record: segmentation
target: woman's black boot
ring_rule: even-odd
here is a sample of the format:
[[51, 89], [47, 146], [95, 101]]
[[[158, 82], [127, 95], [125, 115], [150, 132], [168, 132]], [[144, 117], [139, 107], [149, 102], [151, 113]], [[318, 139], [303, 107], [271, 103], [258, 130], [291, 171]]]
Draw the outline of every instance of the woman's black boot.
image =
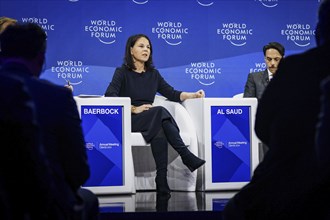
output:
[[179, 133], [179, 131], [178, 127], [173, 124], [170, 120], [164, 120], [162, 124], [163, 126], [164, 131], [168, 140], [171, 145], [178, 153], [181, 157], [183, 162], [188, 168], [191, 172], [195, 171], [197, 169], [202, 166], [205, 162], [205, 160], [199, 158], [189, 151], [189, 149], [185, 145]]
[[199, 158], [189, 151], [186, 146], [183, 146], [184, 149], [180, 149], [180, 153], [179, 153], [181, 157], [183, 162], [192, 173], [194, 171], [203, 165], [205, 164], [205, 160]]
[[156, 167], [156, 179], [155, 177], [156, 187], [157, 193], [162, 194], [169, 195], [171, 191], [168, 185], [167, 178], [168, 148], [168, 144], [167, 140], [163, 131], [163, 129], [160, 129], [160, 130], [156, 136], [151, 140], [151, 148], [153, 156], [155, 161]]
[[156, 185], [156, 189], [157, 193], [163, 195], [170, 194], [171, 192], [171, 191], [168, 185], [167, 178], [167, 172], [165, 173], [159, 173], [158, 169], [157, 171], [157, 175], [155, 179]]

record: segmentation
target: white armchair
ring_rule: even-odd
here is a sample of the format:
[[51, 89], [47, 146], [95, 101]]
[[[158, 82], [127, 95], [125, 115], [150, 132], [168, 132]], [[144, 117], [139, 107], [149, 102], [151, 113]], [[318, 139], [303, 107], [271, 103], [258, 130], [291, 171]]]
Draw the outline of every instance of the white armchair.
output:
[[243, 98], [244, 93], [239, 93], [237, 94], [236, 94], [232, 97], [235, 98]]
[[[136, 190], [151, 190], [156, 189], [155, 181], [156, 171], [156, 166], [151, 151], [150, 144], [146, 143], [141, 133], [137, 132], [132, 132], [131, 140], [135, 177], [135, 184]], [[171, 114], [176, 121], [179, 127], [181, 136], [185, 144], [189, 146], [189, 150], [197, 156], [198, 156], [198, 144], [196, 131], [193, 123], [187, 111], [180, 103], [169, 101], [164, 97], [156, 95], [154, 102], [154, 106], [164, 106]], [[175, 150], [169, 145], [168, 166], [168, 182], [169, 186], [172, 190], [185, 191], [196, 191], [197, 171], [191, 172], [182, 162], [181, 158]]]

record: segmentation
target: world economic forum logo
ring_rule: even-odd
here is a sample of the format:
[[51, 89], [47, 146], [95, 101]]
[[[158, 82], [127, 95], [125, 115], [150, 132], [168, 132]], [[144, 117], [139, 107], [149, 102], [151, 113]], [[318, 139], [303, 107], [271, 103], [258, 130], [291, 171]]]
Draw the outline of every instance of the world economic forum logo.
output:
[[259, 2], [264, 6], [270, 8], [276, 7], [278, 4], [279, 0], [253, 0]]
[[91, 142], [87, 142], [85, 145], [88, 150], [93, 150], [95, 146], [95, 144]]
[[114, 20], [95, 19], [91, 19], [93, 20], [90, 20], [90, 24], [85, 26], [84, 28], [85, 32], [89, 32], [91, 38], [95, 38], [99, 40], [101, 43], [106, 44], [111, 44], [115, 43], [118, 34], [121, 34], [123, 31], [123, 27], [118, 25], [116, 21]]
[[296, 45], [300, 47], [306, 47], [310, 45], [311, 44], [312, 36], [314, 39], [315, 34], [315, 30], [311, 28], [311, 25], [309, 24], [305, 24], [295, 23], [293, 24], [286, 24], [286, 26], [285, 28], [281, 30], [281, 35], [285, 36], [287, 40], [287, 41], [291, 41]]
[[221, 68], [217, 66], [214, 62], [198, 62], [196, 63], [194, 62], [190, 64], [190, 67], [186, 67], [185, 70], [185, 74], [190, 74], [190, 78], [193, 80], [196, 80], [201, 84], [205, 86], [209, 86], [215, 83], [217, 76], [221, 74]]
[[54, 31], [55, 29], [55, 25], [49, 22], [48, 18], [42, 17], [43, 18], [31, 17], [24, 17], [23, 19], [22, 17], [22, 22], [25, 23], [34, 23], [39, 25], [46, 33], [48, 36], [49, 31]]
[[208, 7], [214, 4], [214, 2], [213, 1], [203, 0], [196, 0], [199, 5], [206, 7]]
[[152, 28], [151, 32], [156, 35], [158, 39], [162, 39], [163, 40], [168, 44], [172, 46], [175, 46], [181, 44], [184, 37], [185, 36], [189, 34], [188, 32], [188, 28], [183, 25], [182, 22], [162, 21], [158, 21], [156, 26]]
[[225, 146], [224, 142], [220, 141], [216, 141], [215, 143], [214, 141], [214, 146], [215, 146], [220, 149], [224, 147]]
[[79, 84], [82, 83], [83, 75], [84, 74], [88, 74], [89, 72], [89, 66], [84, 66], [82, 61], [76, 60], [58, 60], [56, 64], [57, 65], [52, 66], [51, 68], [51, 72], [56, 74], [56, 75], [58, 79], [62, 79], [66, 82], [70, 82], [70, 84], [74, 86]]
[[149, 0], [132, 0], [132, 2], [136, 4], [140, 4], [140, 5], [148, 3]]
[[243, 23], [230, 22], [228, 23], [222, 23], [222, 26], [216, 30], [217, 34], [221, 36], [222, 40], [226, 40], [230, 42], [233, 45], [239, 47], [243, 46], [247, 43], [248, 37], [253, 35], [253, 29], [249, 28], [247, 24]]

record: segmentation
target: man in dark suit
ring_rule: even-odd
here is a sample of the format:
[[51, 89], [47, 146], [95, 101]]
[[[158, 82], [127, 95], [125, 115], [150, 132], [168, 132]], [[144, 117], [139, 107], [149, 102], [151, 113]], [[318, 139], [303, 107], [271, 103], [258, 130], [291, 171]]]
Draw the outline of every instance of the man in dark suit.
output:
[[1, 105], [0, 112], [0, 138], [1, 142], [0, 167], [0, 219], [4, 220], [25, 219], [44, 219], [50, 209], [52, 198], [50, 194], [53, 189], [49, 171], [40, 140], [38, 127], [35, 116], [34, 104], [31, 99], [26, 88], [21, 80], [0, 74], [0, 101]]
[[[3, 58], [3, 65], [0, 74], [14, 76], [23, 80], [31, 95], [36, 107], [36, 115], [40, 128], [42, 140], [55, 184], [57, 188], [56, 196], [64, 209], [66, 217], [72, 217], [88, 219], [96, 219], [98, 212], [98, 204], [96, 196], [89, 191], [81, 188], [90, 175], [81, 123], [75, 101], [70, 90], [61, 86], [55, 85], [47, 81], [39, 79], [45, 59], [46, 45], [46, 35], [42, 28], [36, 24], [17, 24], [8, 27], [0, 36], [0, 42], [2, 46], [1, 54]], [[76, 210], [81, 210], [81, 212], [76, 212]]]
[[318, 219], [327, 219], [330, 205], [329, 196], [329, 181], [325, 182], [321, 170], [318, 166], [319, 162], [316, 156], [315, 143], [316, 126], [320, 109], [320, 82], [326, 77], [330, 75], [330, 67], [329, 63], [330, 57], [330, 0], [324, 0], [320, 5], [318, 22], [316, 32], [317, 47], [300, 54], [289, 56], [281, 61], [277, 73], [267, 87], [258, 105], [255, 128], [256, 133], [260, 140], [269, 146], [269, 150], [262, 162], [257, 166], [251, 182], [241, 189], [230, 201], [225, 208], [224, 215], [224, 220], [237, 219]]
[[263, 51], [265, 62], [267, 67], [266, 70], [259, 72], [249, 73], [248, 76], [245, 86], [243, 97], [256, 97], [259, 101], [261, 97], [270, 80], [275, 74], [276, 72], [281, 59], [283, 58], [285, 53], [285, 49], [280, 43], [276, 42], [270, 42], [270, 43], [266, 45], [263, 47]]
[[[243, 97], [248, 98], [253, 97], [258, 99], [258, 102], [261, 98], [263, 93], [267, 86], [269, 82], [276, 73], [279, 64], [285, 53], [285, 49], [280, 43], [276, 42], [271, 42], [263, 47], [263, 52], [265, 61], [267, 68], [263, 71], [259, 72], [249, 73], [245, 86]], [[264, 156], [268, 151], [268, 146], [264, 143], [259, 143], [259, 161], [263, 160]]]

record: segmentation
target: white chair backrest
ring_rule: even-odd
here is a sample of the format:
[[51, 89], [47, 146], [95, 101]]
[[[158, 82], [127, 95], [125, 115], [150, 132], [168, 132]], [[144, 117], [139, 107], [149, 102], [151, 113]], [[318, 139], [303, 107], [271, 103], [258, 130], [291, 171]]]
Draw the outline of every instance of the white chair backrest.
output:
[[243, 94], [245, 93], [239, 93], [235, 95], [234, 94], [233, 98], [243, 98]]

